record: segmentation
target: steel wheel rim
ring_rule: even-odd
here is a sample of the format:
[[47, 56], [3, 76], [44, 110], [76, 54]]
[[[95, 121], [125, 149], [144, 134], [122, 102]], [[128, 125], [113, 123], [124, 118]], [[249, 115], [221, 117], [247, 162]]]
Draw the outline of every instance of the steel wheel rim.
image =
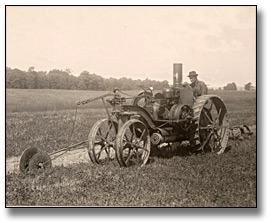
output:
[[202, 108], [198, 124], [199, 126], [199, 137], [200, 141], [203, 151], [215, 152], [215, 153], [219, 154], [223, 153], [227, 145], [229, 134], [229, 124], [227, 116], [227, 111], [225, 106], [223, 102], [220, 98], [216, 97], [212, 97], [207, 100]]
[[93, 163], [104, 165], [102, 164], [107, 164], [111, 161], [115, 159], [115, 143], [117, 128], [117, 124], [115, 121], [107, 119], [103, 119], [96, 122], [91, 130], [88, 139], [89, 137], [89, 143], [88, 152], [91, 159]]
[[150, 138], [148, 130], [144, 123], [143, 123], [138, 120], [131, 120], [124, 124], [124, 125], [120, 131], [122, 132], [118, 135], [117, 151], [119, 159], [118, 160], [121, 165], [122, 166], [126, 166], [126, 167], [135, 165], [138, 166], [144, 166], [148, 160], [150, 152]]

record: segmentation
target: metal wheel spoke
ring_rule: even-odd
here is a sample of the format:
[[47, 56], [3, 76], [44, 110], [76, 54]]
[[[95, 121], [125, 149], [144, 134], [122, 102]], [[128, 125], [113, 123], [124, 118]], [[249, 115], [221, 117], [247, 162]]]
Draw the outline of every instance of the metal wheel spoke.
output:
[[143, 147], [138, 147], [138, 149], [144, 150], [144, 151], [148, 152], [150, 151]]
[[139, 143], [141, 141], [144, 134], [146, 130], [147, 129], [144, 129], [139, 139]]
[[221, 138], [218, 134], [218, 131], [215, 131], [215, 134], [217, 138], [217, 141], [220, 142]]
[[102, 149], [103, 151], [106, 147], [106, 145], [102, 147], [97, 155], [97, 159], [99, 159], [102, 152]]
[[[107, 140], [102, 136], [102, 134], [101, 134], [100, 133], [98, 134], [98, 131], [97, 134], [102, 140], [107, 142]], [[100, 129], [99, 129], [100, 130]], [[100, 132], [101, 132], [101, 131]]]
[[109, 127], [106, 133], [105, 138], [106, 140], [108, 136], [111, 128], [111, 125], [109, 125]]
[[129, 161], [134, 153], [133, 150], [132, 152], [130, 148], [129, 150], [129, 155], [126, 160], [125, 162], [127, 165]]
[[210, 132], [205, 141], [203, 144], [202, 148], [204, 149], [204, 148], [210, 139], [211, 137], [214, 133], [212, 132]]
[[103, 146], [104, 145], [103, 141], [96, 141], [95, 140], [94, 145], [99, 145]]
[[[105, 139], [107, 139], [108, 135], [109, 135], [111, 130], [114, 129], [114, 133], [116, 133], [116, 130], [113, 123], [111, 122], [109, 125], [109, 127], [106, 134]], [[113, 128], [112, 129], [112, 127], [113, 127]]]
[[214, 123], [213, 122], [207, 114], [205, 110], [203, 110], [203, 111], [205, 115], [208, 119], [210, 123]]
[[109, 155], [109, 151], [107, 150], [108, 148], [109, 147], [105, 148], [105, 153], [106, 151], [107, 155]]
[[138, 149], [139, 149], [143, 150], [147, 152], [149, 152], [145, 147], [146, 145], [144, 141], [143, 140], [143, 145], [141, 147], [138, 143], [137, 148]]
[[117, 131], [117, 130], [115, 126], [113, 121], [111, 120], [110, 119], [111, 125], [112, 126], [113, 126], [114, 132], [116, 135]]
[[222, 108], [219, 109], [221, 110], [219, 110], [217, 119], [219, 120], [221, 114]]
[[221, 145], [220, 140], [221, 142], [221, 136], [220, 138], [217, 131], [215, 131], [215, 136], [217, 137], [214, 137], [214, 149], [212, 150], [214, 150], [219, 147], [220, 150], [221, 147]]
[[134, 135], [136, 139], [136, 136], [135, 125], [132, 125], [133, 133], [131, 142], [133, 139], [133, 135]]
[[200, 130], [204, 130], [211, 129], [213, 127], [211, 126], [207, 126], [205, 127], [199, 127]]
[[213, 151], [212, 152], [216, 149], [219, 147], [220, 148], [221, 147], [220, 138], [219, 139], [218, 134], [215, 135], [217, 135], [217, 139], [214, 140], [214, 142]]
[[[105, 149], [107, 156], [107, 162], [111, 161], [110, 160], [110, 151], [109, 147], [105, 148]], [[108, 148], [109, 150], [109, 151], [107, 150]]]
[[141, 163], [139, 161], [139, 153], [140, 152], [136, 151], [136, 155], [137, 163]]
[[213, 102], [211, 102], [211, 105], [209, 109], [208, 109], [209, 111], [210, 113], [213, 107]]
[[[133, 145], [134, 147], [134, 144], [128, 141], [124, 142], [126, 143], [123, 142], [124, 146], [123, 145], [123, 150], [127, 149], [128, 147], [130, 150]], [[127, 144], [129, 144], [129, 148], [128, 145]]]
[[99, 127], [98, 131], [101, 137], [104, 137], [101, 135], [103, 135], [101, 131], [101, 128]]
[[127, 136], [125, 132], [123, 139], [123, 142], [129, 142], [128, 136]]

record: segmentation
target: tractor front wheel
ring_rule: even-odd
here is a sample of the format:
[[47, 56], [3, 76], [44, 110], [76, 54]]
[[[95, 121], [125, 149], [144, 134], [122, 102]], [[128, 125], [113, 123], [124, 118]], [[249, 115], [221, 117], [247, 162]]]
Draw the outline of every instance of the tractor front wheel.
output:
[[120, 165], [126, 167], [135, 165], [140, 166], [144, 166], [148, 160], [150, 154], [151, 144], [150, 137], [148, 129], [144, 123], [136, 119], [131, 119], [122, 126], [118, 132], [116, 142], [116, 151], [117, 159]]
[[89, 156], [93, 163], [98, 164], [106, 164], [110, 161], [115, 159], [115, 151], [114, 146], [118, 127], [117, 122], [106, 118], [106, 119], [99, 120], [95, 123], [90, 131], [88, 138], [88, 152]]

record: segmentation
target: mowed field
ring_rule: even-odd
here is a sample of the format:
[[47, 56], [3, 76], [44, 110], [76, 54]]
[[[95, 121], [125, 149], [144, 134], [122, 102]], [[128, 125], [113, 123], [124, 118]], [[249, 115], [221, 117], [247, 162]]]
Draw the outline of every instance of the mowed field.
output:
[[[221, 155], [209, 154], [189, 155], [183, 152], [184, 148], [180, 146], [174, 150], [159, 155], [155, 153], [151, 156], [149, 163], [143, 167], [120, 168], [116, 161], [106, 166], [98, 166], [91, 163], [91, 161], [76, 163], [77, 156], [74, 156], [74, 163], [70, 165], [56, 165], [53, 159], [53, 168], [48, 172], [38, 176], [26, 175], [6, 168], [6, 206], [13, 206], [67, 206], [168, 206], [191, 207], [256, 207], [256, 133], [241, 141], [229, 140], [229, 150]], [[62, 90], [31, 90], [7, 89], [6, 94], [6, 160], [20, 156], [25, 149], [35, 147], [45, 151], [50, 152], [87, 139], [89, 131], [95, 121], [107, 116], [102, 103], [98, 101], [75, 110], [75, 101], [96, 97], [107, 92], [70, 91]], [[215, 91], [208, 93], [219, 95], [224, 101], [227, 107], [231, 126], [243, 124], [256, 125], [256, 92]], [[138, 91], [132, 91], [127, 94], [135, 95]], [[73, 126], [76, 114], [76, 125]]]

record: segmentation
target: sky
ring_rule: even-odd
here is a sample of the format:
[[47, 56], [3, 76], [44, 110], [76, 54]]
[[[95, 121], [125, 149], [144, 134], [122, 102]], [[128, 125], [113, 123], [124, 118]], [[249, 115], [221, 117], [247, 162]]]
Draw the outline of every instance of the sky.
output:
[[221, 87], [231, 82], [235, 82], [238, 86], [242, 86], [246, 83], [251, 82], [256, 86], [256, 8], [252, 6], [226, 6], [222, 7], [210, 6], [184, 6], [146, 7], [138, 6], [131, 7], [111, 6], [101, 7], [97, 6], [71, 7], [34, 6], [14, 7], [7, 6], [6, 11], [6, 66], [26, 70], [33, 65], [37, 71], [49, 71], [53, 69], [70, 69], [73, 75], [77, 76], [84, 70], [100, 75], [106, 78], [111, 77], [119, 78], [123, 77], [138, 79], [168, 80], [172, 85], [173, 63], [183, 63], [183, 81], [189, 81], [187, 74], [194, 69], [199, 75], [199, 79], [204, 81], [211, 87]]

